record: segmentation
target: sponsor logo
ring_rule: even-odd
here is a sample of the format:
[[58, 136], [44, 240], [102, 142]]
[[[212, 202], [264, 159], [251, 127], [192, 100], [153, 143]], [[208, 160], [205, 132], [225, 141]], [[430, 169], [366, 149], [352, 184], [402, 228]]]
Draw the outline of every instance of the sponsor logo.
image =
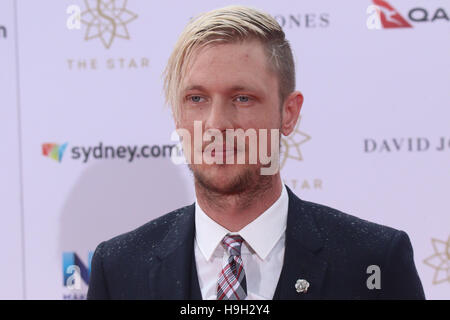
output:
[[414, 7], [408, 10], [406, 14], [402, 14], [387, 1], [383, 0], [373, 0], [373, 4], [368, 6], [366, 12], [368, 16], [366, 24], [368, 29], [372, 30], [400, 28], [412, 28], [413, 24], [420, 23], [450, 22], [449, 14], [447, 12], [445, 8], [440, 7], [430, 8], [430, 4], [426, 3], [426, 7]]
[[[281, 141], [280, 160], [280, 168], [283, 169], [288, 161], [287, 160], [298, 162], [303, 162], [304, 158], [301, 149], [305, 143], [309, 142], [312, 139], [310, 135], [299, 129], [300, 124], [302, 117], [300, 116], [293, 133], [287, 137], [282, 137]], [[297, 177], [289, 175], [288, 177], [282, 180], [292, 189], [301, 191], [316, 190], [323, 190], [323, 180], [320, 178], [313, 178]]]
[[127, 1], [111, 0], [85, 0], [85, 11], [81, 12], [81, 22], [86, 25], [85, 41], [89, 41], [93, 39], [99, 39], [105, 48], [109, 49], [112, 45], [115, 39], [118, 38], [129, 40], [130, 36], [127, 27], [128, 24], [137, 18], [138, 15], [126, 8]]
[[389, 153], [410, 152], [408, 153], [417, 152], [432, 152], [430, 151], [439, 152], [450, 151], [450, 138], [442, 137], [431, 139], [424, 137], [409, 137], [407, 138], [392, 138], [378, 139], [368, 138], [364, 139], [363, 146], [364, 153]]
[[83, 59], [67, 59], [67, 66], [69, 70], [80, 71], [93, 70], [91, 71], [103, 69], [110, 70], [128, 70], [148, 68], [149, 66], [149, 59], [144, 57], [140, 58], [127, 58], [121, 57], [119, 58], [111, 58], [100, 60], [95, 58]]
[[330, 24], [330, 17], [328, 13], [308, 13], [306, 14], [298, 13], [296, 14], [277, 14], [273, 16], [283, 29], [319, 29], [328, 28]]
[[[96, 145], [91, 146], [77, 145], [71, 147], [69, 155], [70, 159], [80, 161], [86, 163], [92, 160], [124, 160], [128, 162], [132, 162], [138, 159], [142, 158], [146, 159], [151, 158], [157, 158], [161, 157], [166, 158], [170, 158], [172, 154], [172, 150], [176, 145], [120, 145], [116, 146], [103, 144], [103, 142], [100, 142]], [[43, 155], [51, 158], [61, 163], [65, 149], [66, 150], [69, 143], [65, 143], [61, 145], [53, 143], [42, 143], [42, 151]]]
[[42, 155], [43, 155], [58, 162], [61, 162], [68, 143], [61, 144], [61, 145], [54, 143], [43, 143], [42, 146]]
[[311, 140], [311, 136], [304, 132], [299, 129], [300, 121], [301, 123], [301, 115], [292, 134], [281, 139], [281, 146], [280, 155], [281, 153], [280, 167], [283, 168], [287, 160], [290, 159], [299, 161], [303, 161], [303, 156], [301, 152], [301, 146], [305, 143]]
[[447, 282], [450, 284], [450, 235], [447, 241], [431, 238], [432, 246], [434, 250], [434, 253], [423, 261], [426, 265], [434, 269], [435, 271], [432, 282], [435, 285]]
[[[138, 15], [127, 8], [127, 0], [85, 0], [83, 9], [77, 5], [69, 5], [65, 13], [69, 14], [66, 24], [68, 30], [81, 30], [82, 25], [86, 26], [84, 40], [88, 42], [97, 40], [102, 44], [104, 48], [112, 50], [117, 39], [130, 40], [131, 38], [128, 28], [129, 24], [137, 19]], [[146, 57], [101, 57], [73, 57], [67, 58], [67, 67], [69, 71], [85, 71], [108, 70], [125, 70], [148, 69], [150, 60]]]
[[413, 27], [404, 19], [398, 11], [385, 1], [381, 0], [373, 0], [374, 5], [368, 6], [367, 13], [372, 15], [368, 21], [367, 26], [378, 26], [374, 29], [380, 29], [380, 25], [384, 28], [409, 28]]

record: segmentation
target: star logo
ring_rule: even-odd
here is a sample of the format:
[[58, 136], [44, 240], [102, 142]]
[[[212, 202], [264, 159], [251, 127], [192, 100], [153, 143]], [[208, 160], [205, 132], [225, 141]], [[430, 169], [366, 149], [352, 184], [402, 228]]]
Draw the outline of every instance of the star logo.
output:
[[424, 260], [425, 264], [435, 269], [433, 280], [433, 284], [438, 284], [446, 282], [446, 281], [450, 283], [450, 235], [447, 242], [440, 240], [432, 238], [432, 245], [434, 249], [434, 254]]
[[311, 138], [309, 135], [303, 132], [298, 129], [301, 119], [301, 115], [298, 121], [292, 134], [287, 137], [283, 137], [281, 140], [280, 161], [280, 168], [283, 168], [288, 158], [300, 161], [302, 161], [303, 157], [300, 148], [300, 146], [310, 140]]
[[127, 24], [136, 19], [137, 15], [126, 8], [127, 0], [85, 0], [85, 5], [87, 9], [81, 13], [81, 22], [87, 25], [85, 37], [86, 41], [97, 38], [99, 38], [104, 46], [108, 49], [110, 48], [115, 38], [131, 39], [130, 38], [127, 27]]

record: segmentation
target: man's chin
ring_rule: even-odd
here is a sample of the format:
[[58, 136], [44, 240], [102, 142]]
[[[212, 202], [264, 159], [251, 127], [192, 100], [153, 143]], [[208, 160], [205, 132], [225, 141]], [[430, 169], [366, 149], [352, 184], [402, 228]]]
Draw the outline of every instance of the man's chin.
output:
[[255, 181], [255, 170], [243, 165], [228, 165], [208, 165], [196, 166], [190, 167], [193, 173], [196, 181], [201, 187], [211, 192], [226, 195], [234, 195], [242, 193], [250, 187]]

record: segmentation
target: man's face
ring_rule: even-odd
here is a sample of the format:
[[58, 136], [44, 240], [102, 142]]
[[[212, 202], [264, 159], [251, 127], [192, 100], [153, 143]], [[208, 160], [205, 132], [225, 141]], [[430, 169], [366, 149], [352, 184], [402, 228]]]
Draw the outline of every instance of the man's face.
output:
[[[233, 194], [241, 192], [250, 186], [263, 181], [264, 177], [260, 173], [261, 163], [248, 164], [249, 141], [247, 138], [244, 150], [231, 150], [226, 146], [225, 129], [255, 129], [258, 134], [260, 129], [280, 129], [281, 120], [278, 78], [274, 72], [270, 70], [267, 57], [261, 43], [257, 40], [248, 40], [243, 42], [212, 45], [197, 50], [181, 84], [181, 103], [177, 128], [187, 129], [191, 135], [191, 153], [200, 152], [205, 153], [205, 147], [212, 142], [203, 142], [201, 150], [194, 150], [194, 121], [201, 121], [203, 133], [214, 128], [222, 132], [225, 152], [221, 153], [217, 150], [213, 154], [224, 158], [224, 164], [195, 164], [192, 157], [190, 167], [197, 181], [210, 190], [225, 194]], [[236, 156], [233, 164], [226, 164], [226, 157], [233, 157], [232, 152], [246, 152], [246, 164], [236, 164]], [[268, 148], [270, 153], [270, 134], [268, 134]]]

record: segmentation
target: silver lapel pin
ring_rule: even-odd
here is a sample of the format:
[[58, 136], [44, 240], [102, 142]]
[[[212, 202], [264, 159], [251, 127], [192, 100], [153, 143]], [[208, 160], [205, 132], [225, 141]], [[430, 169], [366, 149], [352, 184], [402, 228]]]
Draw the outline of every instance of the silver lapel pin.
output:
[[308, 281], [304, 279], [298, 279], [295, 285], [296, 291], [299, 293], [307, 293], [307, 291], [310, 285]]

